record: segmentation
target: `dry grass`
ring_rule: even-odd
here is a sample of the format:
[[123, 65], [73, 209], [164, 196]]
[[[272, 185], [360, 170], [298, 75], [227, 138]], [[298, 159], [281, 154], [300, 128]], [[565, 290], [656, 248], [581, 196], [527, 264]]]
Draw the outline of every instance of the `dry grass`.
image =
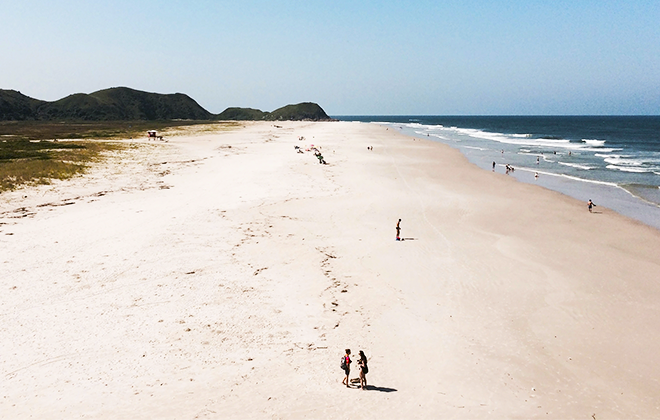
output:
[[15, 140], [72, 139], [125, 139], [146, 137], [146, 132], [151, 129], [161, 131], [173, 127], [181, 127], [201, 125], [216, 125], [207, 121], [119, 121], [75, 122], [31, 121], [0, 121], [0, 139]]
[[38, 142], [5, 140], [0, 143], [0, 192], [18, 188], [23, 185], [36, 184], [48, 184], [53, 179], [64, 180], [83, 173], [91, 163], [101, 158], [104, 152], [120, 150], [125, 146], [118, 143], [85, 141], [69, 142], [62, 142], [42, 141]]
[[212, 122], [214, 123], [209, 123], [193, 125], [172, 127], [165, 128], [160, 134], [165, 137], [188, 136], [202, 135], [234, 130], [247, 124], [244, 122]]
[[[17, 189], [24, 185], [37, 184], [48, 184], [53, 179], [65, 180], [84, 173], [92, 163], [101, 159], [107, 152], [118, 151], [131, 146], [125, 140], [133, 138], [146, 138], [146, 130], [158, 130], [160, 135], [166, 137], [185, 135], [199, 135], [231, 130], [240, 127], [241, 123], [229, 122], [187, 121], [128, 121], [74, 122], [22, 121], [1, 121], [0, 126], [0, 192]], [[56, 139], [67, 139], [62, 142]]]

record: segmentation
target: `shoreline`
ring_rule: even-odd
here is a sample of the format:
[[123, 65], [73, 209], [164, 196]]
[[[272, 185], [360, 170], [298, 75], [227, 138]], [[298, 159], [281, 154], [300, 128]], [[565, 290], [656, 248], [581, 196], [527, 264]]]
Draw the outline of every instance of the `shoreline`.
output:
[[[581, 201], [477, 168], [455, 148], [370, 124], [341, 122], [251, 123], [230, 132], [174, 136], [169, 142], [73, 181], [30, 192], [27, 203], [17, 195], [14, 209], [24, 207], [24, 214], [0, 213], [0, 287], [0, 346], [5, 350], [0, 361], [0, 411], [9, 418], [35, 417], [150, 418], [417, 418], [421, 417], [500, 418], [657, 417], [660, 328], [655, 321], [660, 312], [659, 231], [601, 207], [591, 215]], [[369, 359], [368, 392], [341, 387], [340, 359], [345, 348], [364, 351]], [[295, 148], [315, 144], [329, 165], [320, 165], [312, 153], [297, 153]], [[395, 223], [401, 217], [403, 241], [395, 241]]]
[[[591, 198], [602, 206], [607, 207], [627, 217], [631, 218], [656, 229], [660, 230], [660, 205], [637, 195], [625, 187], [614, 182], [581, 178], [569, 174], [549, 172], [528, 167], [521, 167], [516, 165], [516, 169], [531, 174], [526, 177], [518, 173], [509, 174], [518, 180], [527, 184], [538, 185], [545, 188], [584, 202]], [[472, 147], [461, 148], [458, 143], [454, 144], [422, 135], [412, 128], [406, 127], [400, 130], [403, 134], [421, 139], [425, 139], [447, 145], [459, 151], [472, 163], [484, 170], [491, 171], [490, 162], [494, 159], [499, 160], [499, 153], [481, 156], [478, 152], [463, 149], [472, 149]], [[542, 176], [538, 180], [532, 176], [536, 171]], [[503, 168], [505, 163], [497, 163], [498, 168]], [[554, 181], [546, 181], [546, 177], [552, 177]], [[384, 123], [375, 122], [373, 124], [384, 125]], [[592, 190], [587, 185], [593, 185]]]

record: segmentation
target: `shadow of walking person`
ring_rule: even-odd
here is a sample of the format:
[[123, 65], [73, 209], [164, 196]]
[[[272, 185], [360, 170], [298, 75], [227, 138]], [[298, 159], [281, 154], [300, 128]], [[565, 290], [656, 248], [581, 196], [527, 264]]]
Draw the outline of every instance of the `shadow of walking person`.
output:
[[397, 389], [384, 387], [379, 387], [371, 385], [367, 385], [365, 388], [365, 390], [370, 391], [374, 391], [385, 392], [389, 393], [390, 392], [394, 392], [398, 391]]

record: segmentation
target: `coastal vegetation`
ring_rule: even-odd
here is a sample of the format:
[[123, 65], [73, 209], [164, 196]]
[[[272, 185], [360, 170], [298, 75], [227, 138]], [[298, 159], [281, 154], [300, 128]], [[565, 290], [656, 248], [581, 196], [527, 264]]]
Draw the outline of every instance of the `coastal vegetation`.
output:
[[0, 140], [0, 192], [14, 189], [27, 184], [49, 184], [52, 179], [68, 179], [76, 175], [83, 173], [91, 162], [98, 159], [103, 152], [121, 149], [123, 145], [112, 142], [73, 141], [62, 142], [58, 141], [18, 140]]
[[183, 128], [193, 126], [199, 127], [203, 131], [231, 128], [231, 124], [205, 121], [122, 121], [78, 122], [68, 123], [44, 121], [2, 121], [0, 125], [0, 192], [11, 190], [30, 184], [48, 184], [53, 179], [64, 180], [83, 173], [94, 162], [100, 161], [107, 152], [119, 151], [130, 145], [124, 140], [146, 136], [146, 130], [157, 130], [167, 135], [175, 133]]

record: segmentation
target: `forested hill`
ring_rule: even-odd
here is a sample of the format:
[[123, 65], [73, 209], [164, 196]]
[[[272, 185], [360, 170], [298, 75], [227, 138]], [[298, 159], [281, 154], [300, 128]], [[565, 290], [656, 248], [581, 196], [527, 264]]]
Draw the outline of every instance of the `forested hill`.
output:
[[216, 116], [217, 120], [250, 120], [255, 121], [259, 120], [276, 121], [292, 121], [299, 120], [326, 121], [331, 119], [318, 104], [308, 102], [292, 105], [288, 105], [271, 112], [265, 112], [257, 109], [247, 108], [229, 108]]
[[90, 94], [77, 93], [53, 102], [43, 101], [26, 96], [15, 90], [0, 90], [0, 120], [28, 120], [97, 121], [148, 120], [170, 120], [175, 119], [198, 120], [326, 120], [330, 119], [319, 105], [311, 103], [305, 103], [294, 105], [288, 105], [272, 112], [268, 112], [247, 108], [229, 108], [220, 114], [212, 114], [187, 95], [179, 93], [171, 94], [163, 94], [144, 92], [122, 86], [98, 91]]

